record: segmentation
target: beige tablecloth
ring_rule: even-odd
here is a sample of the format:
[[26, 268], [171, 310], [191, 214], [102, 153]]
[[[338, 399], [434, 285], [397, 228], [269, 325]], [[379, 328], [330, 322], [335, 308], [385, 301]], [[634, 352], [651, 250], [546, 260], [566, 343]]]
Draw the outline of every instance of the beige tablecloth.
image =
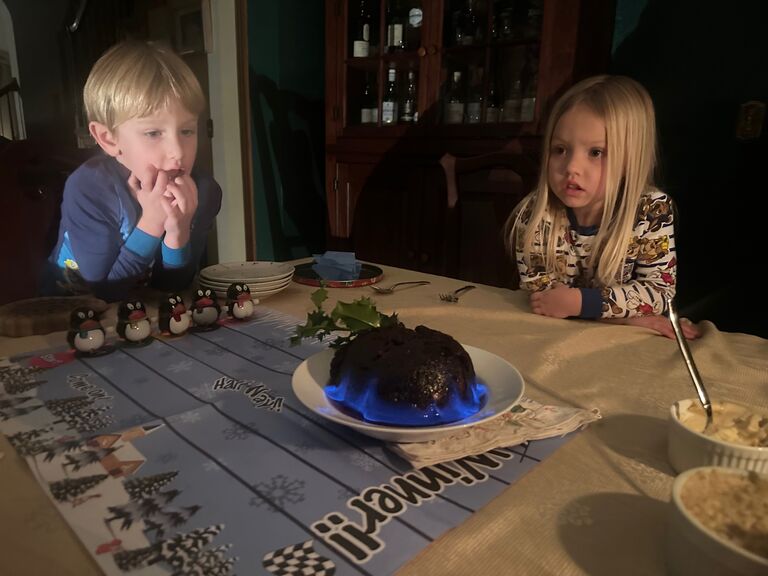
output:
[[[331, 301], [350, 301], [362, 295], [373, 296], [382, 312], [397, 311], [402, 321], [411, 328], [420, 323], [451, 334], [465, 344], [480, 347], [506, 358], [520, 370], [526, 380], [526, 395], [540, 402], [600, 409], [603, 417], [535, 468], [463, 524], [445, 534], [400, 571], [412, 576], [589, 574], [594, 575], [664, 574], [665, 529], [673, 473], [666, 459], [666, 432], [669, 407], [675, 400], [694, 396], [694, 390], [675, 342], [645, 329], [587, 321], [550, 319], [529, 313], [526, 293], [481, 286], [465, 294], [457, 305], [443, 302], [436, 295], [467, 283], [383, 266], [383, 286], [396, 281], [427, 279], [433, 284], [379, 296], [369, 288], [329, 289]], [[100, 572], [38, 486], [28, 470], [3, 437], [0, 442], [0, 525], [0, 573], [12, 575], [92, 575]], [[690, 345], [712, 399], [728, 399], [768, 410], [768, 340], [745, 334], [720, 332], [713, 324], [703, 322], [703, 337]], [[264, 301], [263, 305], [303, 318], [312, 307], [309, 297], [313, 287], [293, 284], [283, 292]], [[0, 356], [63, 343], [62, 333], [14, 340], [0, 337]]]

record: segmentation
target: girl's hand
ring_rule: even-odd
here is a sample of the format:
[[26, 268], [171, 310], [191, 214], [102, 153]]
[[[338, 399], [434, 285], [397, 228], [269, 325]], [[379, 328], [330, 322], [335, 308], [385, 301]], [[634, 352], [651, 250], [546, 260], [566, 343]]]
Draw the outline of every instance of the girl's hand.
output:
[[180, 248], [187, 244], [190, 234], [192, 221], [198, 205], [198, 192], [195, 182], [187, 173], [176, 178], [167, 184], [165, 195], [170, 201], [170, 206], [164, 226], [165, 234], [164, 243], [170, 248]]
[[150, 165], [142, 174], [131, 173], [127, 182], [129, 188], [140, 205], [142, 210], [140, 218], [137, 224], [137, 228], [154, 237], [162, 237], [168, 213], [171, 208], [171, 201], [165, 194], [168, 181], [167, 174], [163, 171], [157, 170]]
[[[601, 321], [618, 324], [637, 326], [648, 328], [656, 331], [662, 335], [671, 339], [675, 339], [674, 331], [670, 321], [667, 317], [659, 316], [637, 316], [639, 317], [605, 319], [601, 319]], [[701, 335], [701, 331], [698, 326], [686, 318], [681, 318], [681, 328], [686, 339], [690, 340], [699, 338]]]
[[532, 293], [530, 297], [530, 304], [533, 312], [541, 315], [559, 318], [565, 318], [571, 316], [577, 316], [581, 311], [581, 291], [577, 288], [570, 288], [563, 284], [559, 283], [553, 283], [552, 288], [545, 290]]

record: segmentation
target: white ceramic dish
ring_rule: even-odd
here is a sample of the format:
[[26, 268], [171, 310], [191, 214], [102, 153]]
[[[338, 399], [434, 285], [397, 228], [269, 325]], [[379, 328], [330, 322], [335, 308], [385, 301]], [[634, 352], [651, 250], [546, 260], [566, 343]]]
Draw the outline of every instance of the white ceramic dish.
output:
[[768, 559], [759, 556], [739, 546], [704, 526], [687, 508], [680, 497], [686, 483], [695, 473], [710, 471], [727, 474], [746, 475], [747, 471], [728, 468], [706, 466], [693, 468], [677, 476], [673, 484], [670, 520], [667, 537], [667, 561], [668, 573], [672, 575], [689, 576], [755, 576], [768, 573]]
[[295, 267], [289, 263], [256, 261], [246, 261], [244, 262], [232, 262], [222, 263], [207, 267], [200, 271], [200, 276], [207, 279], [217, 281], [244, 281], [275, 280], [292, 276]]
[[[266, 290], [285, 286], [293, 280], [289, 277], [288, 278], [274, 281], [254, 282], [250, 281], [246, 282], [250, 287]], [[200, 278], [199, 283], [204, 286], [219, 290], [226, 290], [234, 282], [226, 282], [214, 281], [203, 278]]]
[[299, 400], [312, 411], [329, 420], [349, 427], [365, 435], [391, 442], [421, 442], [445, 436], [471, 425], [487, 422], [499, 416], [517, 404], [522, 396], [524, 388], [524, 381], [517, 369], [505, 360], [494, 354], [471, 346], [464, 346], [473, 361], [476, 375], [488, 387], [488, 399], [484, 407], [471, 417], [449, 424], [424, 427], [398, 427], [369, 423], [339, 411], [327, 398], [324, 392], [324, 388], [330, 378], [330, 363], [334, 353], [332, 349], [325, 350], [312, 356], [300, 364], [294, 372], [292, 380], [293, 390]]
[[768, 473], [768, 447], [755, 447], [745, 446], [719, 440], [690, 429], [680, 421], [680, 414], [687, 410], [692, 403], [699, 402], [695, 399], [685, 399], [674, 403], [670, 409], [668, 437], [668, 457], [671, 465], [676, 472], [681, 473], [692, 468], [702, 466], [721, 466], [746, 470], [751, 470], [762, 473]]
[[[286, 289], [290, 284], [290, 282], [283, 286], [266, 290], [255, 289], [253, 285], [249, 285], [251, 292], [251, 296], [256, 300], [262, 300], [270, 296], [276, 295]], [[219, 299], [225, 300], [227, 291], [226, 289], [215, 289], [216, 294]]]

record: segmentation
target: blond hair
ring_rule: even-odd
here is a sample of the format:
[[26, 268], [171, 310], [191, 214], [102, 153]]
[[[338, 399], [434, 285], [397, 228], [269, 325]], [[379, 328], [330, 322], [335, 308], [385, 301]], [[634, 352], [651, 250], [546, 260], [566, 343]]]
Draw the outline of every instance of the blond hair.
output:
[[[539, 229], [544, 247], [544, 265], [548, 273], [555, 274], [555, 260], [558, 231], [567, 230], [568, 222], [565, 207], [549, 187], [548, 179], [549, 159], [552, 136], [558, 122], [563, 115], [577, 105], [584, 105], [604, 121], [606, 128], [607, 161], [605, 171], [605, 196], [603, 213], [592, 251], [587, 263], [590, 273], [601, 285], [608, 286], [615, 284], [620, 276], [637, 216], [641, 195], [653, 187], [653, 177], [656, 161], [655, 115], [652, 100], [643, 86], [629, 77], [601, 75], [582, 80], [569, 89], [556, 103], [548, 120], [543, 144], [541, 168], [537, 188], [524, 199], [510, 217], [506, 227], [508, 245], [513, 256], [516, 240], [522, 240], [522, 252], [530, 261], [535, 234]], [[530, 214], [523, 238], [515, 238], [521, 215], [530, 210]]]
[[187, 64], [167, 47], [151, 42], [125, 41], [112, 47], [100, 57], [91, 70], [84, 88], [84, 103], [89, 121], [95, 121], [105, 125], [111, 131], [128, 119], [145, 117], [165, 108], [172, 100], [177, 100], [192, 114], [198, 115], [205, 109], [205, 99], [199, 82]]

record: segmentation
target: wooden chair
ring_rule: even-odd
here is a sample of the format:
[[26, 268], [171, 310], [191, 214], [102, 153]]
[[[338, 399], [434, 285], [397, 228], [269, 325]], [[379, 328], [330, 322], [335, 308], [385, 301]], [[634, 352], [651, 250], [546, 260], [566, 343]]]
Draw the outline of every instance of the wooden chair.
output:
[[460, 158], [448, 153], [439, 160], [446, 177], [447, 198], [446, 249], [448, 275], [465, 280], [514, 289], [520, 287], [516, 264], [506, 251], [503, 230], [507, 219], [514, 208], [523, 197], [535, 187], [538, 174], [536, 163], [524, 154], [504, 151], [469, 157]]
[[36, 296], [42, 268], [57, 239], [61, 202], [65, 179], [83, 161], [93, 154], [95, 150], [53, 150], [53, 146], [29, 140], [0, 141], [0, 212], [4, 216], [0, 228], [0, 243], [3, 247], [2, 272], [5, 276], [0, 283], [0, 304]]

